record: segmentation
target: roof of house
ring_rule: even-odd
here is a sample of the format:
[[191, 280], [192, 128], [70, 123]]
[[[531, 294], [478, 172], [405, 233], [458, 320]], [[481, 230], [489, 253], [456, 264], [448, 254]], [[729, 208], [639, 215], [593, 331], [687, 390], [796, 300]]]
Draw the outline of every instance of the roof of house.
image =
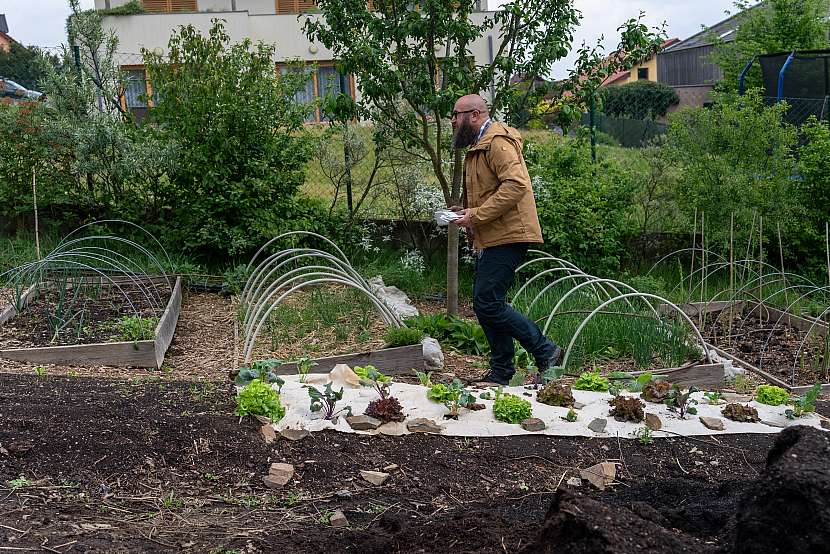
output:
[[[630, 70], [623, 70], [615, 73], [606, 78], [603, 82], [601, 86], [605, 86], [610, 85], [622, 79], [629, 77], [631, 73]], [[675, 38], [666, 40], [662, 43], [660, 47], [660, 52], [679, 42], [679, 39]], [[608, 58], [616, 54], [614, 51]]]
[[712, 36], [716, 36], [726, 42], [732, 42], [735, 38], [735, 32], [739, 26], [743, 18], [748, 11], [758, 6], [756, 5], [744, 11], [736, 13], [725, 19], [711, 26], [706, 28], [686, 39], [678, 42], [665, 49], [665, 52], [670, 52], [712, 45]]
[[0, 14], [0, 33], [8, 34], [9, 30], [5, 14]]

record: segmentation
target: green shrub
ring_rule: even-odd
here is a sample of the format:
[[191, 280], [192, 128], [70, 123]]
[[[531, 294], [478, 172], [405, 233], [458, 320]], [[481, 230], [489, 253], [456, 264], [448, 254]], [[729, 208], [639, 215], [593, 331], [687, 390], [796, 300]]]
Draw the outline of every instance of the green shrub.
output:
[[635, 119], [655, 119], [666, 115], [670, 107], [679, 104], [679, 98], [674, 89], [664, 84], [650, 81], [636, 81], [621, 86], [611, 87], [605, 87], [601, 89], [601, 95], [604, 113], [611, 116], [616, 117]]
[[397, 328], [390, 327], [385, 334], [385, 341], [388, 347], [398, 347], [419, 344], [424, 337], [424, 334], [421, 330], [407, 327]]
[[760, 403], [773, 406], [777, 406], [782, 404], [786, 404], [789, 400], [789, 395], [788, 391], [778, 386], [766, 385], [762, 384], [757, 387], [755, 392], [756, 400]]
[[257, 415], [268, 417], [274, 422], [280, 421], [285, 414], [285, 408], [281, 406], [279, 394], [269, 385], [256, 378], [243, 388], [237, 396], [237, 407], [235, 413], [240, 416]]
[[513, 424], [517, 424], [532, 416], [532, 410], [530, 402], [517, 396], [509, 394], [503, 394], [495, 400], [493, 408], [494, 415], [497, 420]]
[[600, 375], [599, 372], [582, 372], [572, 387], [578, 390], [582, 390], [603, 392], [607, 392], [609, 388], [609, 382], [607, 378]]

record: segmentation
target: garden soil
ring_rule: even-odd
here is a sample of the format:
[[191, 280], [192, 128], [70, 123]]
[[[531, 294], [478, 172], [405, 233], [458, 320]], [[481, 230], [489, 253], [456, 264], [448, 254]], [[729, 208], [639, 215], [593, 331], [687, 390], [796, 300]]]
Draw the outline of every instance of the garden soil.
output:
[[[767, 521], [747, 511], [758, 486], [783, 495], [762, 480], [776, 478], [770, 468], [795, 453], [805, 469], [792, 479], [823, 479], [813, 498], [826, 493], [826, 435], [814, 430], [787, 429], [780, 434], [658, 439], [648, 446], [632, 441], [538, 436], [467, 438], [437, 436], [371, 437], [323, 431], [296, 442], [280, 439], [267, 445], [256, 421], [234, 417], [230, 382], [178, 381], [158, 376], [124, 379], [6, 374], [0, 375], [0, 547], [63, 552], [278, 552], [546, 552], [556, 543], [569, 552], [645, 552], [730, 552], [744, 519]], [[595, 491], [585, 483], [573, 487], [578, 470], [602, 461], [618, 463], [618, 484], [605, 491]], [[262, 480], [272, 462], [293, 463], [296, 473], [283, 489], [268, 489]], [[377, 487], [359, 478], [359, 469], [386, 471], [391, 477]], [[351, 526], [337, 530], [328, 523], [335, 510], [342, 510]], [[767, 451], [779, 453], [767, 467]]]

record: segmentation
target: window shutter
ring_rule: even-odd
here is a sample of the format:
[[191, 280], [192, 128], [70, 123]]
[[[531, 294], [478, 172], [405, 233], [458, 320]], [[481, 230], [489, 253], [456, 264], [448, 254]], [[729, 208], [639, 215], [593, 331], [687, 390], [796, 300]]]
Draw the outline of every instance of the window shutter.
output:
[[142, 6], [146, 11], [151, 12], [163, 12], [167, 11], [167, 0], [142, 0]]
[[315, 0], [297, 0], [297, 12], [303, 12], [311, 10], [315, 8], [316, 4]]
[[170, 0], [170, 12], [180, 12], [197, 11], [197, 0]]
[[276, 4], [277, 14], [288, 14], [295, 13], [295, 6], [296, 0], [276, 0]]
[[197, 0], [142, 0], [142, 5], [147, 12], [179, 12], [198, 11]]

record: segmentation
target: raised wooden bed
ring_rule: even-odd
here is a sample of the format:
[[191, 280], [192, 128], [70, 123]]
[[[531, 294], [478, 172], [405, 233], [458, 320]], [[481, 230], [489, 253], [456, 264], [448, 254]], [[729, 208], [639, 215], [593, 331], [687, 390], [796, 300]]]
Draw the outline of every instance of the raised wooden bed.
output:
[[[317, 364], [310, 369], [310, 373], [327, 373], [339, 364], [346, 364], [352, 367], [370, 364], [385, 374], [390, 375], [413, 374], [413, 370], [420, 371], [426, 369], [426, 362], [423, 353], [423, 344], [389, 348], [373, 351], [319, 358], [312, 361]], [[296, 363], [287, 363], [282, 365], [276, 370], [276, 374], [285, 375], [296, 374], [298, 371]]]
[[[655, 377], [661, 377], [672, 383], [687, 386], [693, 386], [710, 390], [723, 388], [724, 384], [724, 365], [721, 363], [710, 364], [706, 362], [701, 364], [691, 364], [677, 368], [661, 369], [648, 371]], [[639, 375], [645, 373], [645, 371], [632, 372], [632, 375]]]
[[[166, 352], [172, 340], [181, 309], [182, 296], [181, 287], [181, 278], [177, 276], [169, 301], [155, 329], [155, 339], [132, 342], [113, 342], [77, 345], [25, 348], [0, 350], [0, 357], [25, 362], [43, 364], [91, 365], [101, 365], [117, 367], [151, 367], [160, 368], [163, 363]], [[11, 306], [12, 314], [5, 318], [0, 313], [0, 323], [7, 321], [18, 312]], [[3, 313], [9, 312], [9, 307]]]
[[[731, 303], [727, 301], [718, 301], [716, 302], [698, 302], [680, 305], [681, 309], [690, 316], [694, 316], [720, 313], [732, 306], [737, 311], [754, 311], [760, 318], [773, 323], [781, 323], [802, 331], [811, 331], [820, 336], [826, 336], [828, 332], [827, 324], [814, 318], [807, 318], [791, 314], [759, 302], [751, 301], [736, 301]], [[707, 342], [707, 347], [714, 351], [720, 356], [730, 360], [736, 365], [759, 376], [769, 383], [786, 389], [796, 394], [802, 394], [809, 390], [812, 386], [794, 386], [768, 372], [762, 370], [738, 356]], [[830, 383], [822, 383], [822, 392], [830, 392]]]

